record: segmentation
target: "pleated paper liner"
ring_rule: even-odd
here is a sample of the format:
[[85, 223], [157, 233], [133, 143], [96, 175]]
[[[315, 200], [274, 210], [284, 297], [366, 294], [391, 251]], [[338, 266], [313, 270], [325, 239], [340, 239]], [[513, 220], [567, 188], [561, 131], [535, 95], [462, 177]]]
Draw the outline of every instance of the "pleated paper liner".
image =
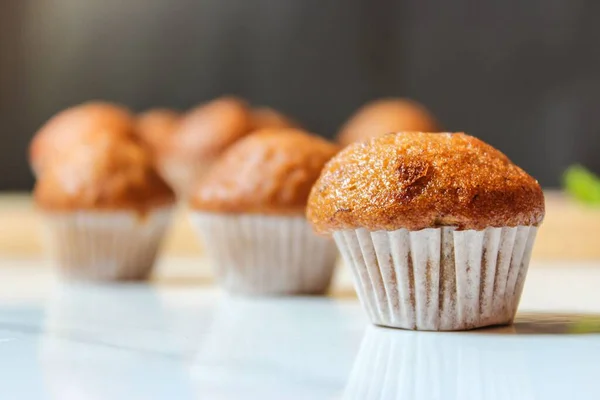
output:
[[471, 230], [460, 231], [450, 227], [424, 229], [419, 231], [399, 230], [370, 232], [364, 229], [338, 231], [333, 234], [345, 261], [351, 268], [359, 298], [373, 323], [377, 325], [415, 330], [444, 331], [472, 329], [485, 326], [511, 323], [514, 318], [523, 287], [537, 230], [534, 226], [491, 228], [479, 231]]
[[45, 213], [46, 241], [53, 261], [65, 277], [86, 280], [139, 280], [148, 278], [152, 270], [159, 247], [169, 225], [172, 209], [168, 207], [155, 210], [143, 216], [131, 211], [80, 211], [57, 213]]
[[231, 293], [266, 295], [323, 294], [329, 287], [334, 269], [337, 252], [333, 241], [316, 235], [304, 217], [300, 216], [272, 216], [248, 214], [236, 215], [201, 213], [192, 214], [193, 223], [197, 229], [220, 284]]

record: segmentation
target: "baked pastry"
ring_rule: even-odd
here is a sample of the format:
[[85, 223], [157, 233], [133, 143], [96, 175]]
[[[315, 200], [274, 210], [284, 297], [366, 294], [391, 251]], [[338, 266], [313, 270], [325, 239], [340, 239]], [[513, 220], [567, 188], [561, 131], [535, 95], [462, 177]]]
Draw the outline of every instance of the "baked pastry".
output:
[[151, 150], [153, 154], [157, 153], [161, 147], [165, 146], [177, 128], [181, 117], [180, 113], [170, 109], [159, 108], [148, 110], [137, 115], [135, 130], [137, 135], [147, 147]]
[[287, 116], [269, 107], [260, 107], [252, 109], [252, 129], [255, 130], [273, 128], [271, 129], [286, 128], [300, 128], [299, 124]]
[[162, 176], [174, 189], [177, 194], [183, 198], [187, 197], [192, 185], [205, 173], [213, 162], [226, 148], [251, 131], [252, 123], [252, 118], [250, 109], [244, 101], [233, 97], [223, 97], [192, 109], [183, 116], [177, 128], [169, 140], [156, 152], [158, 169]]
[[367, 103], [354, 113], [350, 118], [343, 126], [338, 134], [337, 141], [343, 146], [356, 142], [365, 140], [388, 133], [406, 131], [435, 132], [439, 130], [439, 126], [434, 117], [424, 106], [412, 100], [400, 98], [386, 98]]
[[65, 149], [70, 149], [79, 139], [82, 135], [91, 134], [102, 131], [117, 135], [128, 136], [133, 134], [133, 126], [134, 117], [126, 107], [105, 102], [92, 101], [69, 108], [57, 114], [44, 124], [34, 136], [29, 146], [29, 161], [35, 175], [39, 176], [45, 166], [55, 158], [60, 158]]
[[511, 162], [504, 154], [474, 137], [461, 133], [413, 133], [390, 134], [348, 146], [328, 163], [313, 188], [308, 202], [307, 217], [319, 232], [333, 235], [346, 262], [353, 269], [358, 294], [372, 321], [378, 325], [421, 330], [462, 330], [512, 322], [519, 302], [537, 229], [544, 216], [544, 195], [537, 181]]
[[304, 214], [308, 195], [323, 166], [338, 150], [337, 146], [325, 140], [296, 129], [270, 129], [255, 132], [232, 146], [218, 159], [208, 173], [195, 187], [190, 198], [190, 206], [193, 211], [192, 220], [205, 244], [208, 257], [212, 260], [221, 284], [232, 293], [283, 295], [288, 294], [322, 294], [330, 284], [336, 253], [332, 240], [315, 235], [306, 220]]
[[92, 134], [83, 135], [77, 144], [64, 152], [63, 157], [51, 163], [37, 181], [34, 191], [35, 202], [43, 214], [47, 223], [50, 249], [59, 267], [68, 277], [103, 280], [125, 280], [146, 278], [150, 273], [162, 238], [167, 228], [175, 195], [155, 171], [148, 151], [132, 138], [116, 136], [100, 131]]

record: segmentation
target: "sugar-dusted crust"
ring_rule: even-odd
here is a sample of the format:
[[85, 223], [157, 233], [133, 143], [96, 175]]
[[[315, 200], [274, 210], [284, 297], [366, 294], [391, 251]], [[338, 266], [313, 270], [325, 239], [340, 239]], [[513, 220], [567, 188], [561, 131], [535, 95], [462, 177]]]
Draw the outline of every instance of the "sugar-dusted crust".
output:
[[439, 131], [439, 126], [432, 114], [422, 105], [412, 100], [399, 98], [388, 98], [374, 101], [365, 105], [355, 112], [347, 122], [343, 126], [338, 135], [337, 140], [341, 145], [345, 146], [352, 143], [366, 140], [392, 132], [409, 131], [434, 132]]
[[431, 227], [454, 226], [464, 230], [468, 229], [539, 224], [544, 216], [544, 195], [537, 181], [510, 161], [504, 154], [478, 139], [463, 133], [429, 133], [412, 132], [388, 134], [363, 143], [353, 144], [343, 150], [327, 164], [311, 192], [307, 208], [307, 216], [317, 230], [324, 233], [346, 229], [364, 228], [372, 231], [401, 229], [418, 230]]
[[152, 151], [156, 151], [166, 145], [177, 128], [181, 119], [181, 114], [174, 110], [161, 108], [157, 108], [148, 110], [139, 114], [136, 119], [135, 132], [141, 139]]
[[37, 205], [42, 209], [49, 211], [99, 210], [133, 210], [144, 212], [156, 207], [172, 204], [174, 200], [173, 192], [155, 171], [148, 150], [132, 138], [120, 137], [102, 132], [85, 135], [81, 142], [64, 153], [63, 157], [50, 164], [37, 181], [34, 191], [34, 197]]
[[296, 129], [269, 129], [256, 132], [234, 144], [218, 159], [205, 177], [198, 184], [191, 196], [191, 207], [198, 210], [227, 213], [293, 214], [304, 213], [308, 195], [312, 186], [324, 165], [338, 150], [337, 146], [325, 140]]
[[82, 136], [102, 131], [117, 135], [128, 136], [133, 134], [134, 118], [130, 111], [122, 106], [105, 102], [92, 101], [69, 108], [58, 113], [45, 123], [35, 135], [30, 144], [29, 151], [29, 160], [34, 171], [38, 174], [42, 172], [46, 164], [50, 163], [54, 158], [59, 158], [65, 150], [69, 150]]

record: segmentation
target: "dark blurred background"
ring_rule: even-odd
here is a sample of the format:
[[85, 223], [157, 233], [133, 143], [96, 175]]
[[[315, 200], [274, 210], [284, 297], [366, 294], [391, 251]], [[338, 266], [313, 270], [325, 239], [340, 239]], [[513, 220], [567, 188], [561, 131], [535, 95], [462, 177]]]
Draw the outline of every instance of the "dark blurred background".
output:
[[493, 1], [435, 0], [0, 0], [0, 190], [28, 189], [34, 183], [26, 162], [26, 145], [37, 128], [53, 114], [65, 107], [94, 98], [120, 102], [138, 110], [161, 105], [184, 109], [223, 94], [239, 94], [254, 103], [273, 106], [295, 117], [311, 130], [331, 138], [344, 120], [362, 103], [380, 96], [404, 96], [416, 99], [431, 109], [447, 130], [466, 131], [497, 146], [547, 187], [559, 185], [561, 172], [570, 164], [579, 161], [596, 172], [600, 171], [600, 0], [499, 0]]

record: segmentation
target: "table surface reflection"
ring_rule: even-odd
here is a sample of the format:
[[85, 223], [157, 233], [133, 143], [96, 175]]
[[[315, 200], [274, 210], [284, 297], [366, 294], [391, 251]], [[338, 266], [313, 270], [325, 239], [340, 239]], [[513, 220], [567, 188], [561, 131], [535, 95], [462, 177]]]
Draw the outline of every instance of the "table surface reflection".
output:
[[600, 319], [592, 314], [600, 309], [600, 291], [595, 291], [600, 271], [567, 269], [546, 273], [534, 271], [526, 287], [519, 320], [514, 326], [460, 333], [411, 332], [370, 326], [355, 298], [310, 298], [234, 299], [214, 289], [195, 285], [138, 284], [100, 285], [61, 283], [45, 268], [7, 266], [0, 269], [0, 399], [112, 399], [462, 399], [537, 399], [600, 398]]

